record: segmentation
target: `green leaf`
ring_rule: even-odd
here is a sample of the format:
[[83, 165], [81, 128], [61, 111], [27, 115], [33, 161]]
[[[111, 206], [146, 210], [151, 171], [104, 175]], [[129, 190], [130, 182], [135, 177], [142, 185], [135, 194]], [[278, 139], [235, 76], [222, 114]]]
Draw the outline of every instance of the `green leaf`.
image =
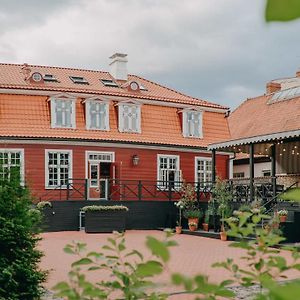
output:
[[138, 256], [140, 259], [141, 260], [143, 260], [143, 256], [139, 251], [135, 250], [134, 250], [130, 252], [125, 255], [125, 257], [128, 257], [134, 255]]
[[63, 248], [65, 249], [63, 249], [65, 253], [71, 254], [75, 254], [75, 252], [71, 247], [73, 246], [67, 245], [67, 246]]
[[71, 264], [73, 265], [70, 266], [75, 267], [73, 266], [86, 265], [91, 264], [93, 261], [91, 259], [87, 258], [83, 258], [79, 260]]
[[[267, 3], [265, 15], [265, 18], [267, 22], [274, 21], [288, 21], [296, 19], [300, 17], [300, 1], [298, 0], [268, 0]], [[300, 201], [300, 198], [298, 198], [298, 201]]]
[[151, 277], [158, 274], [162, 273], [163, 269], [163, 267], [161, 263], [157, 261], [148, 261], [148, 262], [140, 264], [137, 265], [136, 274], [139, 277]]
[[152, 252], [152, 254], [156, 256], [161, 258], [164, 262], [167, 262], [169, 260], [170, 256], [169, 251], [166, 245], [162, 242], [153, 237], [149, 236], [147, 238], [146, 244], [148, 247]]
[[53, 289], [56, 290], [66, 290], [70, 288], [68, 283], [64, 282], [60, 282], [54, 286]]

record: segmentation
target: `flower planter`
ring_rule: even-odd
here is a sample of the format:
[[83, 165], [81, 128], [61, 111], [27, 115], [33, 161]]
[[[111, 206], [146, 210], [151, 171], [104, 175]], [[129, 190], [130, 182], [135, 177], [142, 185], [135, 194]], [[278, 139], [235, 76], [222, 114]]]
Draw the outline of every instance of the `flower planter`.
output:
[[195, 226], [189, 225], [189, 230], [192, 231], [196, 231], [197, 230], [197, 226]]
[[85, 210], [85, 233], [110, 233], [114, 231], [124, 232], [126, 227], [126, 219], [127, 207], [126, 210], [108, 209], [101, 210], [101, 209], [97, 210], [93, 209], [92, 210], [88, 209]]
[[176, 226], [175, 231], [176, 229], [176, 234], [181, 234], [182, 232], [182, 226]]
[[188, 223], [194, 223], [198, 224], [199, 220], [199, 218], [188, 218]]
[[281, 215], [283, 216], [279, 216], [280, 220], [280, 223], [283, 223], [287, 221], [287, 215]]
[[221, 241], [226, 241], [227, 239], [227, 233], [225, 231], [221, 231], [220, 233], [220, 237]]
[[205, 223], [202, 224], [203, 230], [208, 232], [209, 230], [209, 224]]

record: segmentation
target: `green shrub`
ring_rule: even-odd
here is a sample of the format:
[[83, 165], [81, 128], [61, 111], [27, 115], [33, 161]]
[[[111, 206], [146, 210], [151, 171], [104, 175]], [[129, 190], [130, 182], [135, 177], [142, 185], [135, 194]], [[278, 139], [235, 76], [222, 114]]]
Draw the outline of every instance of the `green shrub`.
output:
[[185, 210], [183, 214], [185, 218], [196, 218], [200, 219], [201, 218], [203, 214], [202, 214], [201, 210], [197, 209], [192, 209], [190, 210]]
[[41, 252], [35, 249], [39, 239], [37, 235], [37, 230], [40, 219], [40, 213], [36, 210], [32, 208], [32, 201], [28, 190], [20, 185], [19, 176], [12, 173], [9, 181], [0, 177], [0, 299], [13, 300], [21, 299], [26, 300], [39, 299], [42, 292], [41, 283], [45, 281], [46, 273], [40, 270], [38, 265], [42, 256]]
[[81, 210], [85, 212], [90, 211], [127, 211], [129, 210], [126, 206], [120, 205], [104, 206], [96, 205], [92, 205], [90, 206], [86, 206], [81, 209]]

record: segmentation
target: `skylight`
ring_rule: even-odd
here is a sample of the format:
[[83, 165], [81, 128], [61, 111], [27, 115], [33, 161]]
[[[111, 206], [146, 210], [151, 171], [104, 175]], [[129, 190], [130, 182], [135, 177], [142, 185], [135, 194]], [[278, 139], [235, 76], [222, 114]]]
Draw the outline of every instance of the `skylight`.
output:
[[274, 93], [274, 94], [271, 98], [269, 102], [270, 103], [275, 103], [277, 102], [286, 100], [294, 98], [300, 96], [300, 86], [299, 86], [297, 87], [296, 87], [279, 91], [279, 92]]
[[108, 79], [101, 79], [101, 81], [105, 86], [114, 87], [119, 87], [117, 83], [112, 80]]
[[50, 74], [45, 74], [43, 77], [44, 81], [51, 82], [57, 82], [58, 80], [57, 79], [54, 75]]
[[70, 76], [70, 79], [74, 82], [72, 83], [81, 84], [89, 84], [87, 80], [83, 77], [74, 76]]
[[147, 88], [143, 85], [141, 83], [139, 84], [140, 90], [144, 90], [147, 91]]

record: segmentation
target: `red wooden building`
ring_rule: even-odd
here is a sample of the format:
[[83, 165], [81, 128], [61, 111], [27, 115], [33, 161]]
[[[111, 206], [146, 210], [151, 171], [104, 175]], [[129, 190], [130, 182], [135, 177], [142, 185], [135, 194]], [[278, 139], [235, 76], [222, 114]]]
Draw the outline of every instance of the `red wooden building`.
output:
[[[110, 72], [28, 65], [8, 64], [0, 64], [0, 153], [1, 173], [5, 176], [11, 168], [18, 168], [22, 179], [31, 189], [34, 195], [41, 200], [92, 199], [132, 200], [137, 199], [164, 200], [180, 188], [181, 181], [196, 182], [203, 188], [203, 183], [212, 181], [211, 154], [207, 149], [207, 145], [230, 138], [226, 117], [228, 108], [188, 96], [140, 77], [127, 74], [127, 57], [123, 54], [116, 54], [111, 57]], [[217, 174], [225, 179], [229, 176], [229, 154], [219, 152], [217, 156]]]

